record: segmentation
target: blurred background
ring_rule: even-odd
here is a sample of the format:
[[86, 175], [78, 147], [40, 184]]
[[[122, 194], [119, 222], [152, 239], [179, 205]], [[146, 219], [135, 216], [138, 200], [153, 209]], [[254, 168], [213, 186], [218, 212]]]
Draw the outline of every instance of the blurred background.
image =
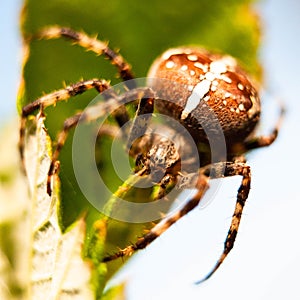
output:
[[[220, 269], [210, 280], [199, 286], [192, 283], [203, 277], [215, 263], [222, 249], [235, 201], [236, 191], [240, 182], [239, 178], [228, 179], [224, 180], [218, 195], [211, 204], [204, 209], [196, 209], [145, 250], [134, 257], [114, 280], [128, 279], [128, 291], [129, 299], [241, 299], [300, 299], [299, 279], [300, 275], [300, 191], [298, 187], [299, 159], [300, 102], [298, 93], [300, 62], [300, 2], [296, 0], [265, 0], [256, 4], [255, 8], [261, 16], [262, 36], [260, 51], [260, 61], [264, 69], [266, 97], [274, 97], [283, 100], [287, 108], [287, 115], [277, 141], [269, 148], [258, 150], [250, 154], [248, 162], [252, 168], [252, 190], [248, 201], [235, 247]], [[22, 50], [18, 28], [21, 0], [1, 2], [1, 38], [0, 57], [1, 75], [0, 125], [3, 130], [10, 122], [15, 123], [17, 115], [15, 105], [16, 93], [19, 82]], [[260, 129], [262, 133], [268, 133], [276, 119], [277, 101], [269, 101], [264, 107], [265, 120]], [[1, 139], [1, 148], [5, 147], [6, 140]]]

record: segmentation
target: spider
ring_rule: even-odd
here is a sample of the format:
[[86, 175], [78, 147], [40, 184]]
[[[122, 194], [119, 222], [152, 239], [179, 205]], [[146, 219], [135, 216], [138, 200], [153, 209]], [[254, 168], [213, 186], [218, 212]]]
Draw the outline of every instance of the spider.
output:
[[[222, 177], [241, 176], [242, 180], [238, 190], [236, 203], [229, 230], [224, 243], [223, 251], [212, 270], [202, 279], [196, 283], [200, 283], [211, 277], [221, 265], [233, 247], [238, 231], [244, 206], [250, 190], [251, 172], [244, 155], [247, 151], [267, 146], [273, 143], [278, 134], [284, 110], [282, 109], [276, 125], [269, 136], [255, 136], [255, 129], [260, 120], [261, 107], [258, 92], [246, 74], [239, 66], [236, 60], [230, 56], [213, 53], [201, 48], [183, 47], [168, 50], [155, 60], [151, 67], [147, 77], [155, 79], [145, 87], [136, 87], [135, 79], [130, 66], [120, 54], [110, 49], [105, 42], [69, 28], [51, 26], [40, 31], [30, 38], [55, 39], [63, 37], [82, 47], [108, 59], [117, 67], [119, 75], [128, 88], [123, 96], [111, 91], [109, 82], [103, 79], [96, 79], [81, 81], [41, 97], [23, 107], [21, 119], [19, 149], [23, 161], [26, 126], [26, 119], [37, 110], [53, 106], [59, 101], [66, 100], [93, 88], [100, 93], [107, 91], [104, 101], [85, 111], [77, 113], [65, 120], [63, 129], [59, 132], [53, 154], [48, 176], [47, 193], [52, 194], [51, 179], [58, 170], [58, 158], [70, 130], [82, 122], [89, 122], [111, 111], [119, 126], [122, 127], [130, 118], [124, 104], [124, 100], [139, 101], [131, 128], [123, 133], [128, 140], [126, 146], [136, 165], [134, 171], [137, 176], [149, 176], [159, 187], [158, 198], [167, 195], [167, 188], [178, 183], [183, 188], [193, 187], [196, 191], [184, 204], [180, 209], [165, 217], [150, 230], [131, 245], [103, 258], [103, 262], [108, 262], [118, 258], [132, 255], [136, 250], [143, 249], [156, 239], [176, 222], [196, 207], [209, 187], [209, 180]], [[174, 141], [160, 136], [159, 128], [152, 131], [147, 130], [155, 107], [156, 111], [173, 119], [189, 133], [197, 147], [197, 154], [200, 158], [200, 165], [191, 177], [187, 170], [184, 174], [180, 169], [184, 163], [183, 158]], [[212, 158], [211, 140], [218, 139], [216, 132], [219, 125], [225, 142], [225, 154], [217, 153], [217, 159]], [[177, 140], [182, 135], [176, 127], [172, 129], [172, 137]], [[183, 139], [180, 147], [189, 154], [189, 143]], [[194, 165], [193, 157], [189, 157], [185, 165]], [[107, 130], [106, 134], [114, 136], [114, 130]]]

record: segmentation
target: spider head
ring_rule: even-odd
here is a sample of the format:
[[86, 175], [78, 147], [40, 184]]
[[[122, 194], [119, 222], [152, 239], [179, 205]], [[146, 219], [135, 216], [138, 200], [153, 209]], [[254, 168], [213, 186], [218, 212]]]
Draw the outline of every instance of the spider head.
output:
[[156, 183], [160, 182], [167, 174], [174, 174], [178, 172], [180, 168], [180, 156], [178, 152], [174, 143], [170, 140], [164, 137], [160, 138], [157, 137], [153, 139], [156, 141], [151, 145], [147, 152], [138, 155], [136, 159], [136, 170], [144, 170], [144, 174], [151, 176], [151, 180]]

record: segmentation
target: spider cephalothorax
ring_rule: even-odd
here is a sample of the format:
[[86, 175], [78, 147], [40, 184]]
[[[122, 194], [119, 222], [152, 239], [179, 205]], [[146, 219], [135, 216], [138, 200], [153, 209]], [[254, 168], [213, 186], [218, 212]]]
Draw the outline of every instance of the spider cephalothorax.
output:
[[[57, 139], [49, 172], [47, 192], [52, 195], [51, 178], [55, 171], [61, 149], [64, 145], [69, 131], [80, 123], [89, 122], [101, 117], [107, 113], [111, 113], [121, 128], [130, 118], [124, 105], [126, 99], [138, 102], [136, 113], [129, 131], [124, 129], [122, 139], [127, 139], [126, 147], [136, 164], [134, 170], [137, 176], [150, 176], [152, 182], [160, 187], [158, 198], [166, 196], [168, 188], [176, 186], [182, 188], [195, 188], [196, 192], [185, 203], [181, 208], [163, 219], [135, 243], [111, 255], [104, 257], [103, 261], [107, 262], [117, 258], [130, 255], [136, 250], [144, 248], [163, 233], [174, 223], [197, 206], [209, 186], [209, 179], [238, 175], [243, 177], [237, 195], [237, 200], [232, 220], [225, 242], [223, 252], [214, 268], [203, 280], [208, 279], [220, 266], [234, 245], [244, 206], [250, 190], [251, 174], [243, 154], [252, 149], [267, 146], [273, 143], [277, 136], [281, 117], [270, 136], [254, 137], [254, 130], [260, 118], [260, 102], [257, 90], [246, 74], [239, 66], [235, 59], [227, 55], [213, 54], [203, 49], [184, 47], [168, 50], [155, 61], [149, 71], [147, 87], [137, 87], [131, 69], [121, 55], [114, 52], [103, 42], [68, 28], [48, 27], [31, 38], [51, 39], [64, 37], [97, 54], [106, 56], [117, 68], [121, 77], [125, 82], [127, 91], [123, 95], [119, 95], [110, 89], [108, 81], [96, 79], [82, 81], [42, 97], [23, 107], [20, 132], [20, 152], [23, 159], [26, 124], [26, 118], [37, 109], [53, 105], [62, 100], [68, 99], [89, 89], [94, 88], [100, 93], [106, 90], [105, 100], [67, 119]], [[164, 136], [165, 127], [158, 125], [155, 130], [149, 130], [149, 123], [155, 107], [158, 113], [174, 120], [178, 125], [171, 125], [171, 134]], [[113, 126], [109, 126], [101, 133], [116, 137]], [[185, 131], [191, 135], [192, 139], [186, 139]], [[191, 148], [194, 143], [196, 152]]]

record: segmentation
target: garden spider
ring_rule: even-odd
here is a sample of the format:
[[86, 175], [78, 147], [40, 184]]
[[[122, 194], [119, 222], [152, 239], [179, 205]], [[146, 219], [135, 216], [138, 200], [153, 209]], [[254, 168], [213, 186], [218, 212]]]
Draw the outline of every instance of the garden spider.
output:
[[[203, 49], [183, 47], [166, 51], [155, 61], [149, 71], [148, 78], [154, 78], [147, 87], [137, 88], [129, 65], [122, 56], [109, 48], [106, 43], [71, 29], [52, 26], [41, 31], [31, 38], [52, 39], [64, 37], [86, 49], [108, 58], [117, 68], [120, 76], [129, 90], [123, 95], [118, 95], [110, 89], [109, 81], [96, 79], [78, 82], [65, 88], [46, 95], [23, 107], [21, 120], [19, 149], [23, 161], [24, 143], [27, 117], [39, 109], [48, 107], [94, 88], [100, 93], [107, 91], [106, 100], [84, 112], [80, 112], [66, 120], [62, 130], [58, 135], [56, 146], [54, 150], [48, 178], [47, 191], [50, 196], [52, 191], [51, 178], [57, 172], [59, 154], [65, 143], [69, 131], [81, 122], [89, 122], [111, 111], [120, 128], [130, 119], [124, 105], [124, 99], [139, 100], [131, 129], [123, 132], [128, 137], [127, 148], [136, 163], [135, 173], [139, 176], [149, 176], [160, 188], [159, 197], [167, 195], [166, 188], [178, 183], [182, 187], [187, 188], [194, 187], [196, 191], [179, 210], [165, 217], [147, 233], [138, 239], [137, 242], [111, 255], [104, 257], [103, 263], [122, 257], [129, 256], [134, 252], [147, 246], [177, 221], [196, 207], [209, 187], [209, 179], [240, 175], [242, 179], [237, 195], [237, 199], [229, 230], [224, 245], [223, 252], [214, 267], [205, 278], [197, 282], [199, 283], [210, 278], [222, 263], [233, 247], [238, 230], [244, 206], [250, 190], [251, 174], [243, 154], [252, 149], [268, 146], [273, 143], [277, 136], [283, 114], [282, 108], [278, 122], [269, 136], [254, 137], [253, 133], [260, 118], [260, 102], [258, 94], [254, 86], [232, 57], [213, 54]], [[181, 155], [176, 147], [174, 142], [159, 135], [159, 130], [148, 132], [148, 125], [154, 110], [154, 104], [159, 113], [171, 117], [188, 131], [197, 147], [197, 154], [200, 158], [200, 165], [191, 177], [181, 171], [181, 167], [184, 163]], [[224, 137], [225, 153], [217, 153], [217, 159], [213, 159], [211, 153], [212, 141]], [[173, 127], [173, 137], [181, 134]], [[221, 137], [216, 134], [218, 125], [222, 132]], [[189, 143], [183, 142], [181, 148], [189, 148]], [[192, 156], [187, 164], [195, 164]], [[114, 136], [113, 130], [107, 130], [108, 134]]]

